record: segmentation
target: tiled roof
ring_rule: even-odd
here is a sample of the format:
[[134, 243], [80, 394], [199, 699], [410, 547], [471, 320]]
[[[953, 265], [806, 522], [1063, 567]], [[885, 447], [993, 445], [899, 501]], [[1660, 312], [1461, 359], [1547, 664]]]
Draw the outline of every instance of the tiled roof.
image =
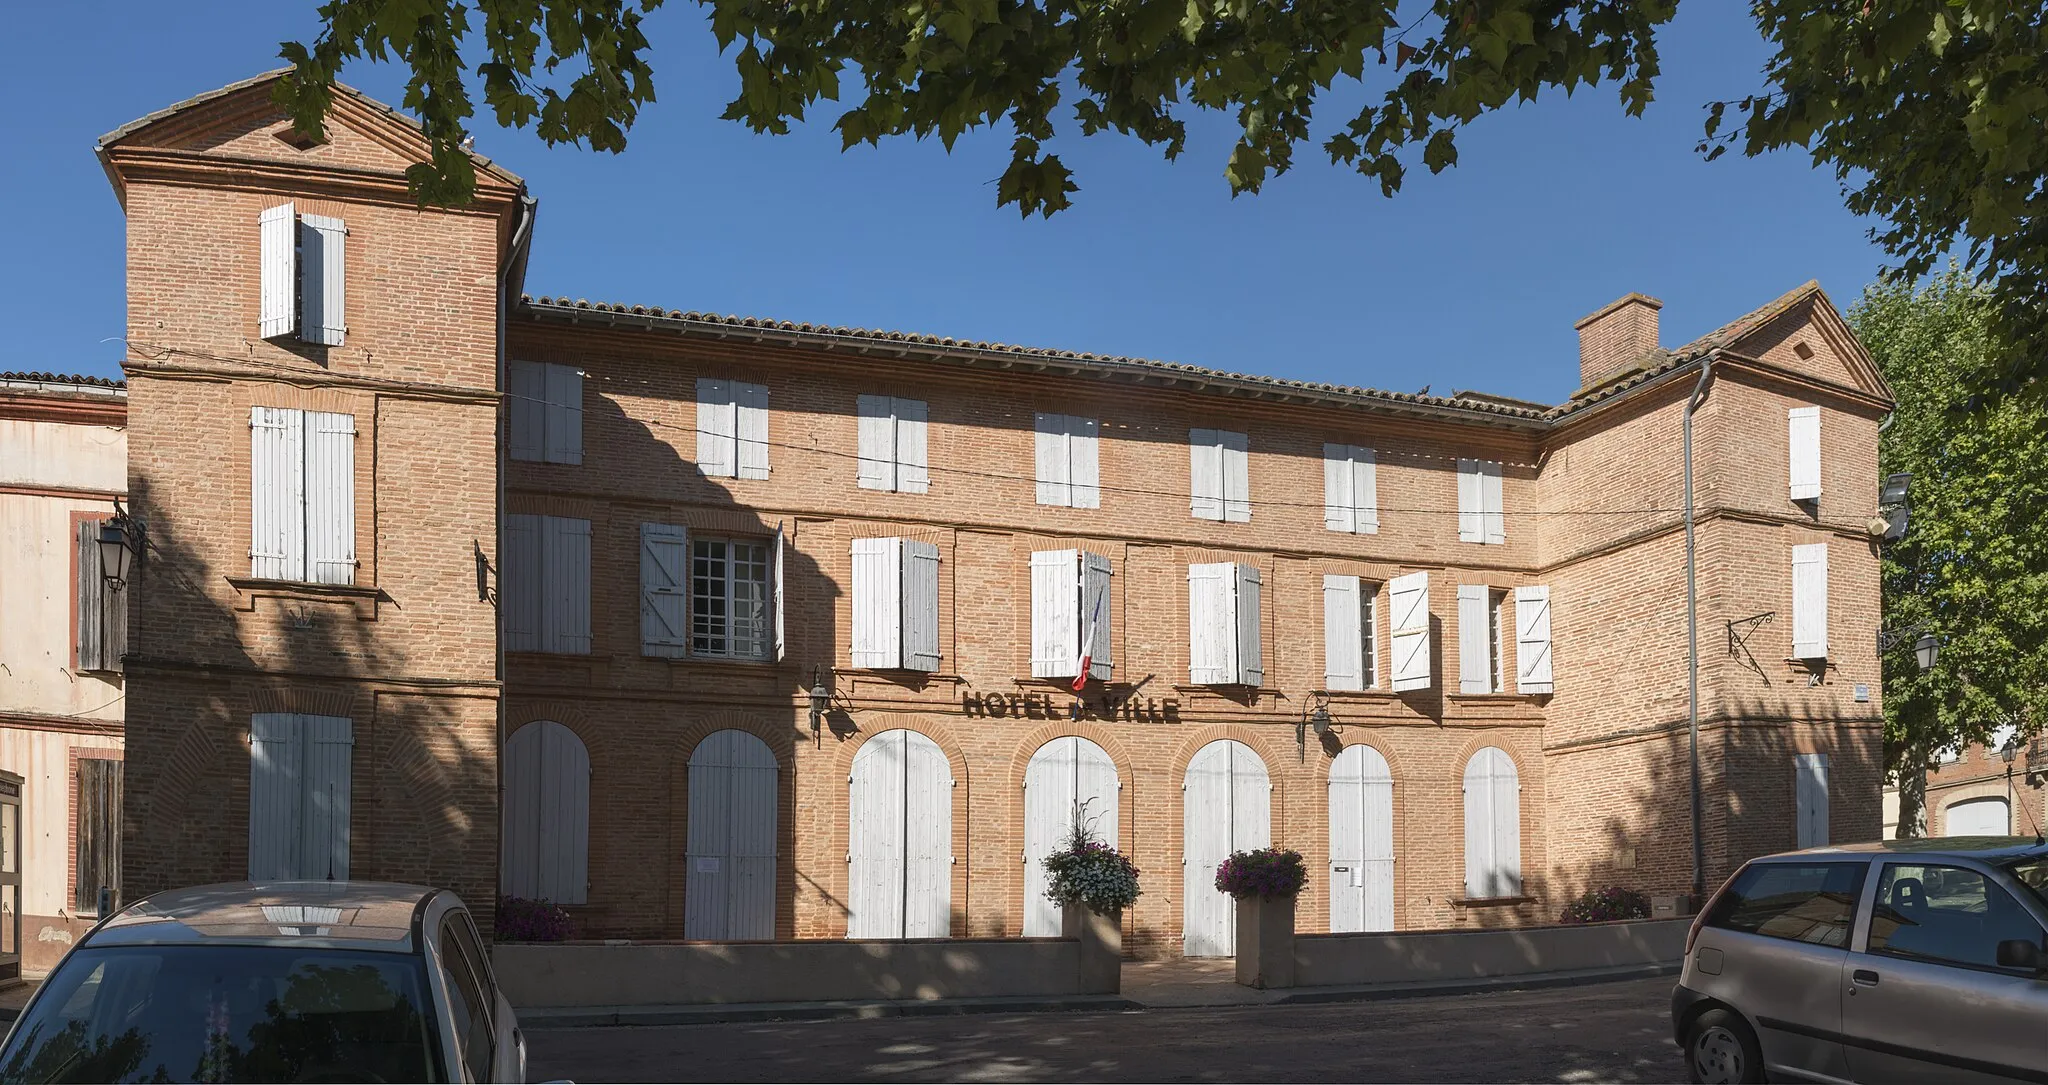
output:
[[81, 375], [69, 375], [44, 372], [5, 371], [0, 373], [0, 384], [70, 385], [104, 389], [124, 393], [126, 388], [125, 380]]
[[1674, 350], [1659, 350], [1645, 354], [1637, 365], [1595, 385], [1581, 390], [1565, 403], [1548, 411], [1546, 417], [1555, 419], [1612, 398], [1686, 365], [1715, 350], [1727, 347], [1821, 291], [1817, 280], [1810, 281]]

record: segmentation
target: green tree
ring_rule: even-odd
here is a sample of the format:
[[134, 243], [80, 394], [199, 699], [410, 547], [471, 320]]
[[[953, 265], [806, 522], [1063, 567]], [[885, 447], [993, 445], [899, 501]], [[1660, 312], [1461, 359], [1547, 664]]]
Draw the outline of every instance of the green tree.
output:
[[1924, 823], [1924, 775], [1942, 749], [1985, 740], [2002, 724], [2016, 724], [2024, 740], [2048, 720], [2048, 533], [2048, 415], [2037, 400], [2012, 396], [1981, 406], [1966, 426], [1953, 421], [1966, 395], [1961, 381], [1999, 353], [1993, 293], [1952, 267], [1915, 290], [1896, 277], [1869, 287], [1848, 317], [1897, 395], [1898, 407], [1881, 435], [1880, 458], [1883, 471], [1912, 473], [1909, 533], [1902, 542], [1886, 546], [1882, 563], [1883, 627], [1896, 633], [1925, 629], [1942, 638], [1936, 665], [1922, 674], [1909, 645], [1898, 646], [1883, 656], [1887, 772], [1900, 789], [1899, 836], [1918, 835]]

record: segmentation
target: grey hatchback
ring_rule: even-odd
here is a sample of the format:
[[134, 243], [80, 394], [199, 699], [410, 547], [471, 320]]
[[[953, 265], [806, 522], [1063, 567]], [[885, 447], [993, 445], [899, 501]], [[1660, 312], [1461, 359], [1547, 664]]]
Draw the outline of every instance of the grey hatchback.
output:
[[1822, 1081], [2048, 1081], [2048, 847], [2039, 839], [1971, 837], [1897, 841], [1811, 849], [1755, 859], [1736, 872], [1694, 920], [1672, 1006], [1674, 1031], [1693, 1082], [1762, 1082], [1767, 1076]]
[[201, 886], [158, 894], [128, 906], [99, 924], [72, 948], [24, 1008], [0, 1049], [0, 1082], [231, 1081], [316, 1082], [521, 1081], [524, 1074], [524, 1043], [511, 1008], [499, 993], [470, 915], [454, 893], [419, 886], [354, 882], [284, 882]]

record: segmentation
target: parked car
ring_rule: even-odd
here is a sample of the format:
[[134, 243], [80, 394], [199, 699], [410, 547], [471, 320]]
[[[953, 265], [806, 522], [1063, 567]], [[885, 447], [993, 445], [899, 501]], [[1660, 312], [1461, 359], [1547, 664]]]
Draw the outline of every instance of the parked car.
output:
[[1813, 849], [1761, 858], [1744, 865], [1695, 917], [1672, 1007], [1675, 1034], [1693, 1082], [1760, 1082], [1767, 1079], [1882, 1081], [2048, 1080], [2048, 846], [2040, 838], [1975, 837], [1895, 841]]
[[78, 942], [28, 1002], [0, 1049], [0, 1082], [256, 1081], [313, 1083], [523, 1081], [525, 1045], [512, 1009], [496, 988], [488, 958], [468, 910], [452, 892], [410, 885], [354, 882], [285, 882], [201, 886], [153, 895], [109, 916]]

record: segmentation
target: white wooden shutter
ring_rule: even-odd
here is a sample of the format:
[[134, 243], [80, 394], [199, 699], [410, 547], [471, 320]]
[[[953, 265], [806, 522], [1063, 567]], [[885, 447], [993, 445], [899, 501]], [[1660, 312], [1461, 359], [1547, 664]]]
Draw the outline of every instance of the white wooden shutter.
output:
[[1099, 420], [1068, 416], [1069, 477], [1071, 482], [1071, 505], [1076, 508], [1099, 508], [1100, 502]]
[[1553, 691], [1551, 644], [1550, 602], [1547, 586], [1523, 586], [1515, 589], [1515, 607], [1517, 662], [1517, 690], [1522, 693], [1549, 693]]
[[857, 397], [858, 484], [862, 489], [897, 490], [896, 427], [893, 412], [893, 399], [886, 396], [861, 395]]
[[688, 634], [688, 597], [687, 593], [688, 545], [686, 529], [679, 526], [645, 522], [641, 526], [641, 567], [640, 571], [642, 655], [679, 658], [687, 654]]
[[1223, 431], [1218, 434], [1220, 440], [1223, 483], [1224, 519], [1230, 522], [1247, 522], [1251, 517], [1249, 495], [1248, 468], [1248, 439], [1245, 433]]
[[1427, 572], [1418, 572], [1393, 578], [1387, 582], [1392, 656], [1392, 688], [1397, 692], [1425, 689], [1432, 685], [1431, 664], [1431, 638]]
[[902, 936], [904, 911], [905, 801], [905, 730], [889, 730], [875, 735], [857, 749], [849, 779], [849, 868], [847, 934], [850, 939], [894, 938]]
[[1479, 461], [1460, 458], [1457, 462], [1459, 528], [1459, 542], [1483, 543], [1485, 539], [1485, 525], [1483, 487]]
[[[1486, 747], [1476, 752], [1465, 769], [1463, 784], [1465, 815], [1465, 892], [1468, 899], [1481, 900], [1514, 895], [1519, 885], [1519, 841], [1518, 786], [1511, 761], [1498, 748]], [[1503, 822], [1514, 823], [1514, 857], [1511, 861], [1505, 848], [1511, 843], [1504, 835]], [[1513, 865], [1515, 888], [1509, 888], [1510, 861]]]
[[297, 330], [297, 216], [294, 203], [288, 203], [266, 209], [259, 214], [260, 256], [260, 336], [266, 339], [290, 335]]
[[1220, 521], [1225, 519], [1223, 469], [1223, 454], [1218, 431], [1211, 429], [1191, 429], [1189, 438], [1191, 514], [1197, 518]]
[[1458, 589], [1459, 643], [1460, 653], [1460, 693], [1481, 694], [1494, 692], [1493, 685], [1491, 638], [1493, 634], [1489, 614], [1489, 588], [1484, 585], [1459, 584]]
[[1355, 576], [1325, 574], [1323, 578], [1324, 632], [1326, 688], [1332, 690], [1360, 690], [1367, 688], [1362, 665], [1362, 620], [1360, 579]]
[[906, 902], [904, 938], [943, 938], [951, 935], [952, 831], [952, 796], [954, 785], [947, 757], [933, 739], [914, 731], [904, 731], [906, 779], [904, 788], [906, 832], [903, 896]]
[[540, 751], [543, 720], [521, 725], [502, 743], [500, 773], [502, 777], [500, 895], [539, 900], [543, 895], [539, 887], [539, 837], [542, 830], [539, 812], [542, 759]]
[[697, 458], [699, 470], [706, 476], [733, 477], [737, 470], [737, 428], [736, 407], [730, 383], [721, 379], [697, 378]]
[[1190, 683], [1200, 685], [1220, 685], [1234, 682], [1237, 674], [1234, 566], [1230, 563], [1190, 564], [1188, 571], [1190, 610], [1189, 630], [1190, 656]]
[[591, 648], [590, 597], [591, 521], [579, 518], [543, 517], [542, 557], [543, 563], [542, 651], [569, 654], [588, 654]]
[[1325, 494], [1325, 523], [1328, 530], [1349, 533], [1357, 531], [1356, 511], [1352, 500], [1354, 468], [1347, 445], [1326, 443], [1323, 447]]
[[737, 477], [745, 479], [765, 479], [769, 477], [769, 462], [768, 389], [763, 385], [734, 381], [730, 386], [735, 401]]
[[301, 878], [346, 881], [350, 876], [350, 830], [353, 739], [350, 718], [304, 715], [296, 717], [301, 729], [301, 747], [305, 760], [300, 874]]
[[250, 718], [249, 877], [251, 881], [291, 880], [300, 876], [301, 844], [301, 732], [292, 713], [257, 713]]
[[1820, 408], [1812, 406], [1789, 409], [1789, 482], [1790, 498], [1795, 501], [1818, 499], [1821, 495], [1821, 479]]
[[1083, 551], [1081, 555], [1081, 636], [1090, 638], [1087, 645], [1090, 662], [1090, 676], [1098, 680], [1109, 680], [1114, 668], [1111, 597], [1113, 572], [1111, 560], [1107, 556]]
[[772, 577], [774, 637], [774, 658], [779, 662], [784, 660], [786, 655], [786, 634], [784, 598], [785, 534], [783, 523], [779, 521], [774, 536], [772, 555]]
[[1074, 503], [1071, 473], [1071, 445], [1067, 415], [1038, 412], [1034, 416], [1036, 479], [1036, 502], [1043, 505], [1070, 506]]
[[900, 493], [927, 493], [930, 486], [927, 429], [927, 404], [919, 400], [895, 399], [893, 403], [896, 423], [897, 487]]
[[503, 550], [500, 556], [499, 579], [499, 598], [504, 645], [507, 651], [542, 651], [541, 624], [541, 517], [527, 514], [506, 514], [503, 519]]
[[545, 366], [535, 362], [510, 360], [507, 371], [508, 397], [508, 454], [513, 460], [542, 461], [545, 457], [545, 439], [548, 391]]
[[1481, 463], [1480, 482], [1483, 514], [1482, 519], [1483, 543], [1498, 545], [1505, 543], [1505, 527], [1502, 464], [1498, 462]]
[[939, 613], [939, 548], [932, 543], [915, 540], [903, 540], [901, 549], [903, 564], [901, 577], [903, 610], [902, 617], [902, 665], [904, 669], [928, 672], [938, 672], [941, 657]]
[[1800, 848], [1821, 847], [1830, 843], [1829, 758], [1824, 754], [1801, 754], [1795, 756], [1796, 846]]
[[1234, 950], [1234, 908], [1228, 897], [1214, 888], [1216, 869], [1234, 848], [1248, 848], [1249, 844], [1232, 841], [1234, 799], [1232, 749], [1238, 743], [1218, 739], [1203, 746], [1190, 761], [1183, 783], [1183, 954], [1193, 957], [1230, 956]]
[[304, 413], [298, 410], [263, 407], [251, 408], [251, 470], [252, 492], [251, 521], [251, 575], [262, 579], [303, 580], [305, 576], [304, 441]]
[[330, 346], [343, 346], [345, 331], [344, 306], [344, 253], [347, 231], [342, 219], [310, 214], [300, 215], [300, 338], [306, 342]]
[[548, 462], [573, 465], [582, 463], [583, 374], [575, 366], [548, 364], [543, 369], [547, 386], [547, 396], [544, 457]]
[[1042, 745], [1028, 761], [1024, 787], [1024, 928], [1024, 937], [1057, 937], [1062, 929], [1060, 909], [1045, 896], [1049, 876], [1044, 864], [1045, 857], [1061, 849], [1072, 829], [1078, 803], [1076, 791], [1078, 744], [1088, 740], [1069, 737], [1056, 738]]
[[356, 567], [355, 534], [356, 523], [354, 495], [356, 430], [353, 414], [308, 412], [304, 413], [307, 579], [314, 583], [344, 585], [353, 584]]
[[1330, 856], [1331, 933], [1393, 930], [1393, 849], [1392, 776], [1384, 757], [1370, 746], [1347, 746], [1331, 763], [1328, 785]]
[[1033, 552], [1031, 556], [1032, 611], [1031, 674], [1035, 677], [1074, 677], [1080, 649], [1081, 597], [1080, 551], [1069, 549]]
[[1794, 658], [1803, 660], [1824, 659], [1828, 657], [1827, 543], [1795, 545], [1792, 549], [1792, 573]]
[[775, 875], [780, 774], [775, 758], [761, 738], [731, 729], [714, 732], [697, 745], [689, 763], [689, 801], [686, 860], [685, 938], [712, 940], [772, 940], [776, 913]]
[[591, 770], [586, 747], [570, 727], [547, 720], [538, 725], [541, 729], [541, 787], [537, 812], [541, 829], [537, 858], [540, 894], [557, 904], [587, 904], [588, 870], [588, 811]]
[[1261, 572], [1255, 565], [1239, 563], [1234, 566], [1238, 672], [1236, 680], [1239, 684], [1255, 687], [1262, 686], [1264, 678], [1262, 639]]
[[1515, 765], [1504, 751], [1493, 749], [1493, 800], [1492, 804], [1495, 875], [1495, 891], [1502, 896], [1518, 896], [1522, 895], [1520, 795], [1521, 787]]
[[1373, 449], [1350, 445], [1348, 451], [1351, 464], [1351, 498], [1357, 533], [1376, 534], [1379, 530], [1379, 514], [1377, 502], [1376, 454]]
[[852, 638], [849, 663], [856, 668], [897, 668], [902, 660], [902, 540], [895, 538], [864, 538], [852, 540], [851, 597]]

